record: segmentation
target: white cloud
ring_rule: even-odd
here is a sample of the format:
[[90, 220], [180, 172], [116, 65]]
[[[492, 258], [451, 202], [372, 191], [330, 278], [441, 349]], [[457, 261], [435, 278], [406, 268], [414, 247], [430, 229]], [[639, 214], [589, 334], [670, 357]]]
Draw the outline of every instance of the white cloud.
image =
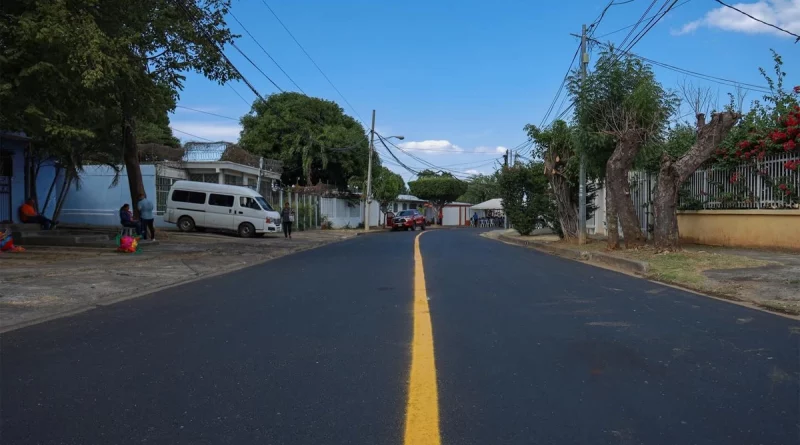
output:
[[[786, 33], [758, 22], [730, 8], [721, 6], [710, 11], [701, 19], [690, 22], [684, 25], [678, 30], [671, 31], [675, 35], [681, 35], [691, 33], [702, 27], [715, 28], [724, 30], [749, 34], [769, 33], [789, 37]], [[739, 3], [731, 5], [761, 20], [792, 32], [800, 34], [800, 0], [760, 0], [754, 3]]]
[[470, 175], [478, 175], [482, 174], [482, 172], [474, 169], [469, 169], [464, 171], [464, 173], [466, 173]]
[[398, 146], [408, 151], [433, 154], [438, 154], [457, 153], [464, 152], [464, 149], [454, 144], [447, 140], [427, 140], [423, 141], [411, 141], [398, 144]]
[[175, 136], [182, 140], [195, 140], [199, 138], [203, 138], [215, 141], [220, 141], [237, 142], [242, 128], [239, 124], [231, 123], [206, 122], [188, 121], [173, 121], [170, 125], [174, 132]]
[[475, 148], [474, 152], [479, 153], [495, 153], [500, 155], [505, 154], [508, 150], [506, 147], [500, 146], [493, 147], [489, 146], [480, 146]]

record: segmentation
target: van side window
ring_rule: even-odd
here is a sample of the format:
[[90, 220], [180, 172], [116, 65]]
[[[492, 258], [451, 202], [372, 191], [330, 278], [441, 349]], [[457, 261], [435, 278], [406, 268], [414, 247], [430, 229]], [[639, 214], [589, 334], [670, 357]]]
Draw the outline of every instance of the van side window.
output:
[[245, 208], [247, 208], [257, 210], [262, 210], [258, 203], [257, 204], [256, 200], [250, 197], [240, 197], [240, 207]]
[[172, 194], [172, 200], [176, 202], [183, 202], [195, 204], [205, 204], [206, 194], [202, 192], [198, 192], [182, 190], [174, 190]]
[[230, 195], [224, 195], [211, 193], [209, 196], [208, 204], [214, 206], [229, 207], [233, 207], [234, 200], [234, 196]]

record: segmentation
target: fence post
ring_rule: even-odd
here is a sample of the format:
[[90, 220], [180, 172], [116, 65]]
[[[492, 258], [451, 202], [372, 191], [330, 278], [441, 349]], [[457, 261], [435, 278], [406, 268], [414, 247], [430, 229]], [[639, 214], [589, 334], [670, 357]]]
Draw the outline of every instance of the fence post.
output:
[[761, 166], [759, 161], [757, 159], [756, 164], [757, 171], [756, 174], [756, 187], [757, 193], [755, 194], [756, 204], [756, 209], [761, 209], [761, 203], [763, 194], [762, 183]]

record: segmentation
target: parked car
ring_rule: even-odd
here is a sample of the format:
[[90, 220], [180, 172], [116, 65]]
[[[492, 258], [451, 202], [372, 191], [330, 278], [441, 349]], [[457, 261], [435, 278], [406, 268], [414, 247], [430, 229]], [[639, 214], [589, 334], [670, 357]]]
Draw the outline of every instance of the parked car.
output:
[[197, 229], [212, 229], [238, 232], [241, 237], [262, 236], [266, 233], [274, 233], [282, 231], [280, 214], [272, 209], [265, 199], [255, 191], [247, 187], [189, 181], [176, 181], [169, 191], [164, 218], [166, 222], [177, 224], [179, 230], [187, 232]]
[[425, 230], [426, 226], [424, 216], [414, 209], [407, 210], [403, 210], [394, 215], [392, 222], [392, 231], [401, 229], [408, 230], [416, 230], [418, 226], [421, 230]]

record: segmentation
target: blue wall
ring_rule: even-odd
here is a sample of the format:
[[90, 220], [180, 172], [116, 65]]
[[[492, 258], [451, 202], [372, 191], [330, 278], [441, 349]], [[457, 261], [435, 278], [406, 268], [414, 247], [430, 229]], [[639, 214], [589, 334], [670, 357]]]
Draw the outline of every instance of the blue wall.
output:
[[[11, 153], [13, 166], [11, 182], [11, 214], [13, 222], [20, 223], [18, 209], [24, 202], [27, 197], [25, 193], [25, 152], [28, 142], [10, 139], [3, 139], [2, 144], [3, 150]], [[36, 184], [39, 201], [40, 206], [44, 205], [44, 201], [48, 190], [56, 173], [53, 162], [45, 162], [40, 168]], [[40, 209], [40, 213], [50, 216], [54, 210], [56, 200], [54, 196], [51, 199], [47, 209]], [[60, 186], [60, 181], [59, 186], [54, 190], [53, 195], [55, 195]], [[1, 205], [6, 205], [5, 201]]]
[[[73, 184], [64, 202], [59, 219], [60, 223], [102, 226], [119, 226], [119, 208], [125, 203], [132, 204], [128, 183], [127, 171], [123, 169], [119, 175], [118, 184], [112, 187], [115, 172], [108, 166], [86, 166], [83, 173], [79, 184]], [[156, 190], [155, 185], [156, 169], [154, 165], [141, 165], [141, 169], [145, 193], [155, 204]], [[164, 225], [162, 217], [157, 217], [156, 224], [160, 226]]]

